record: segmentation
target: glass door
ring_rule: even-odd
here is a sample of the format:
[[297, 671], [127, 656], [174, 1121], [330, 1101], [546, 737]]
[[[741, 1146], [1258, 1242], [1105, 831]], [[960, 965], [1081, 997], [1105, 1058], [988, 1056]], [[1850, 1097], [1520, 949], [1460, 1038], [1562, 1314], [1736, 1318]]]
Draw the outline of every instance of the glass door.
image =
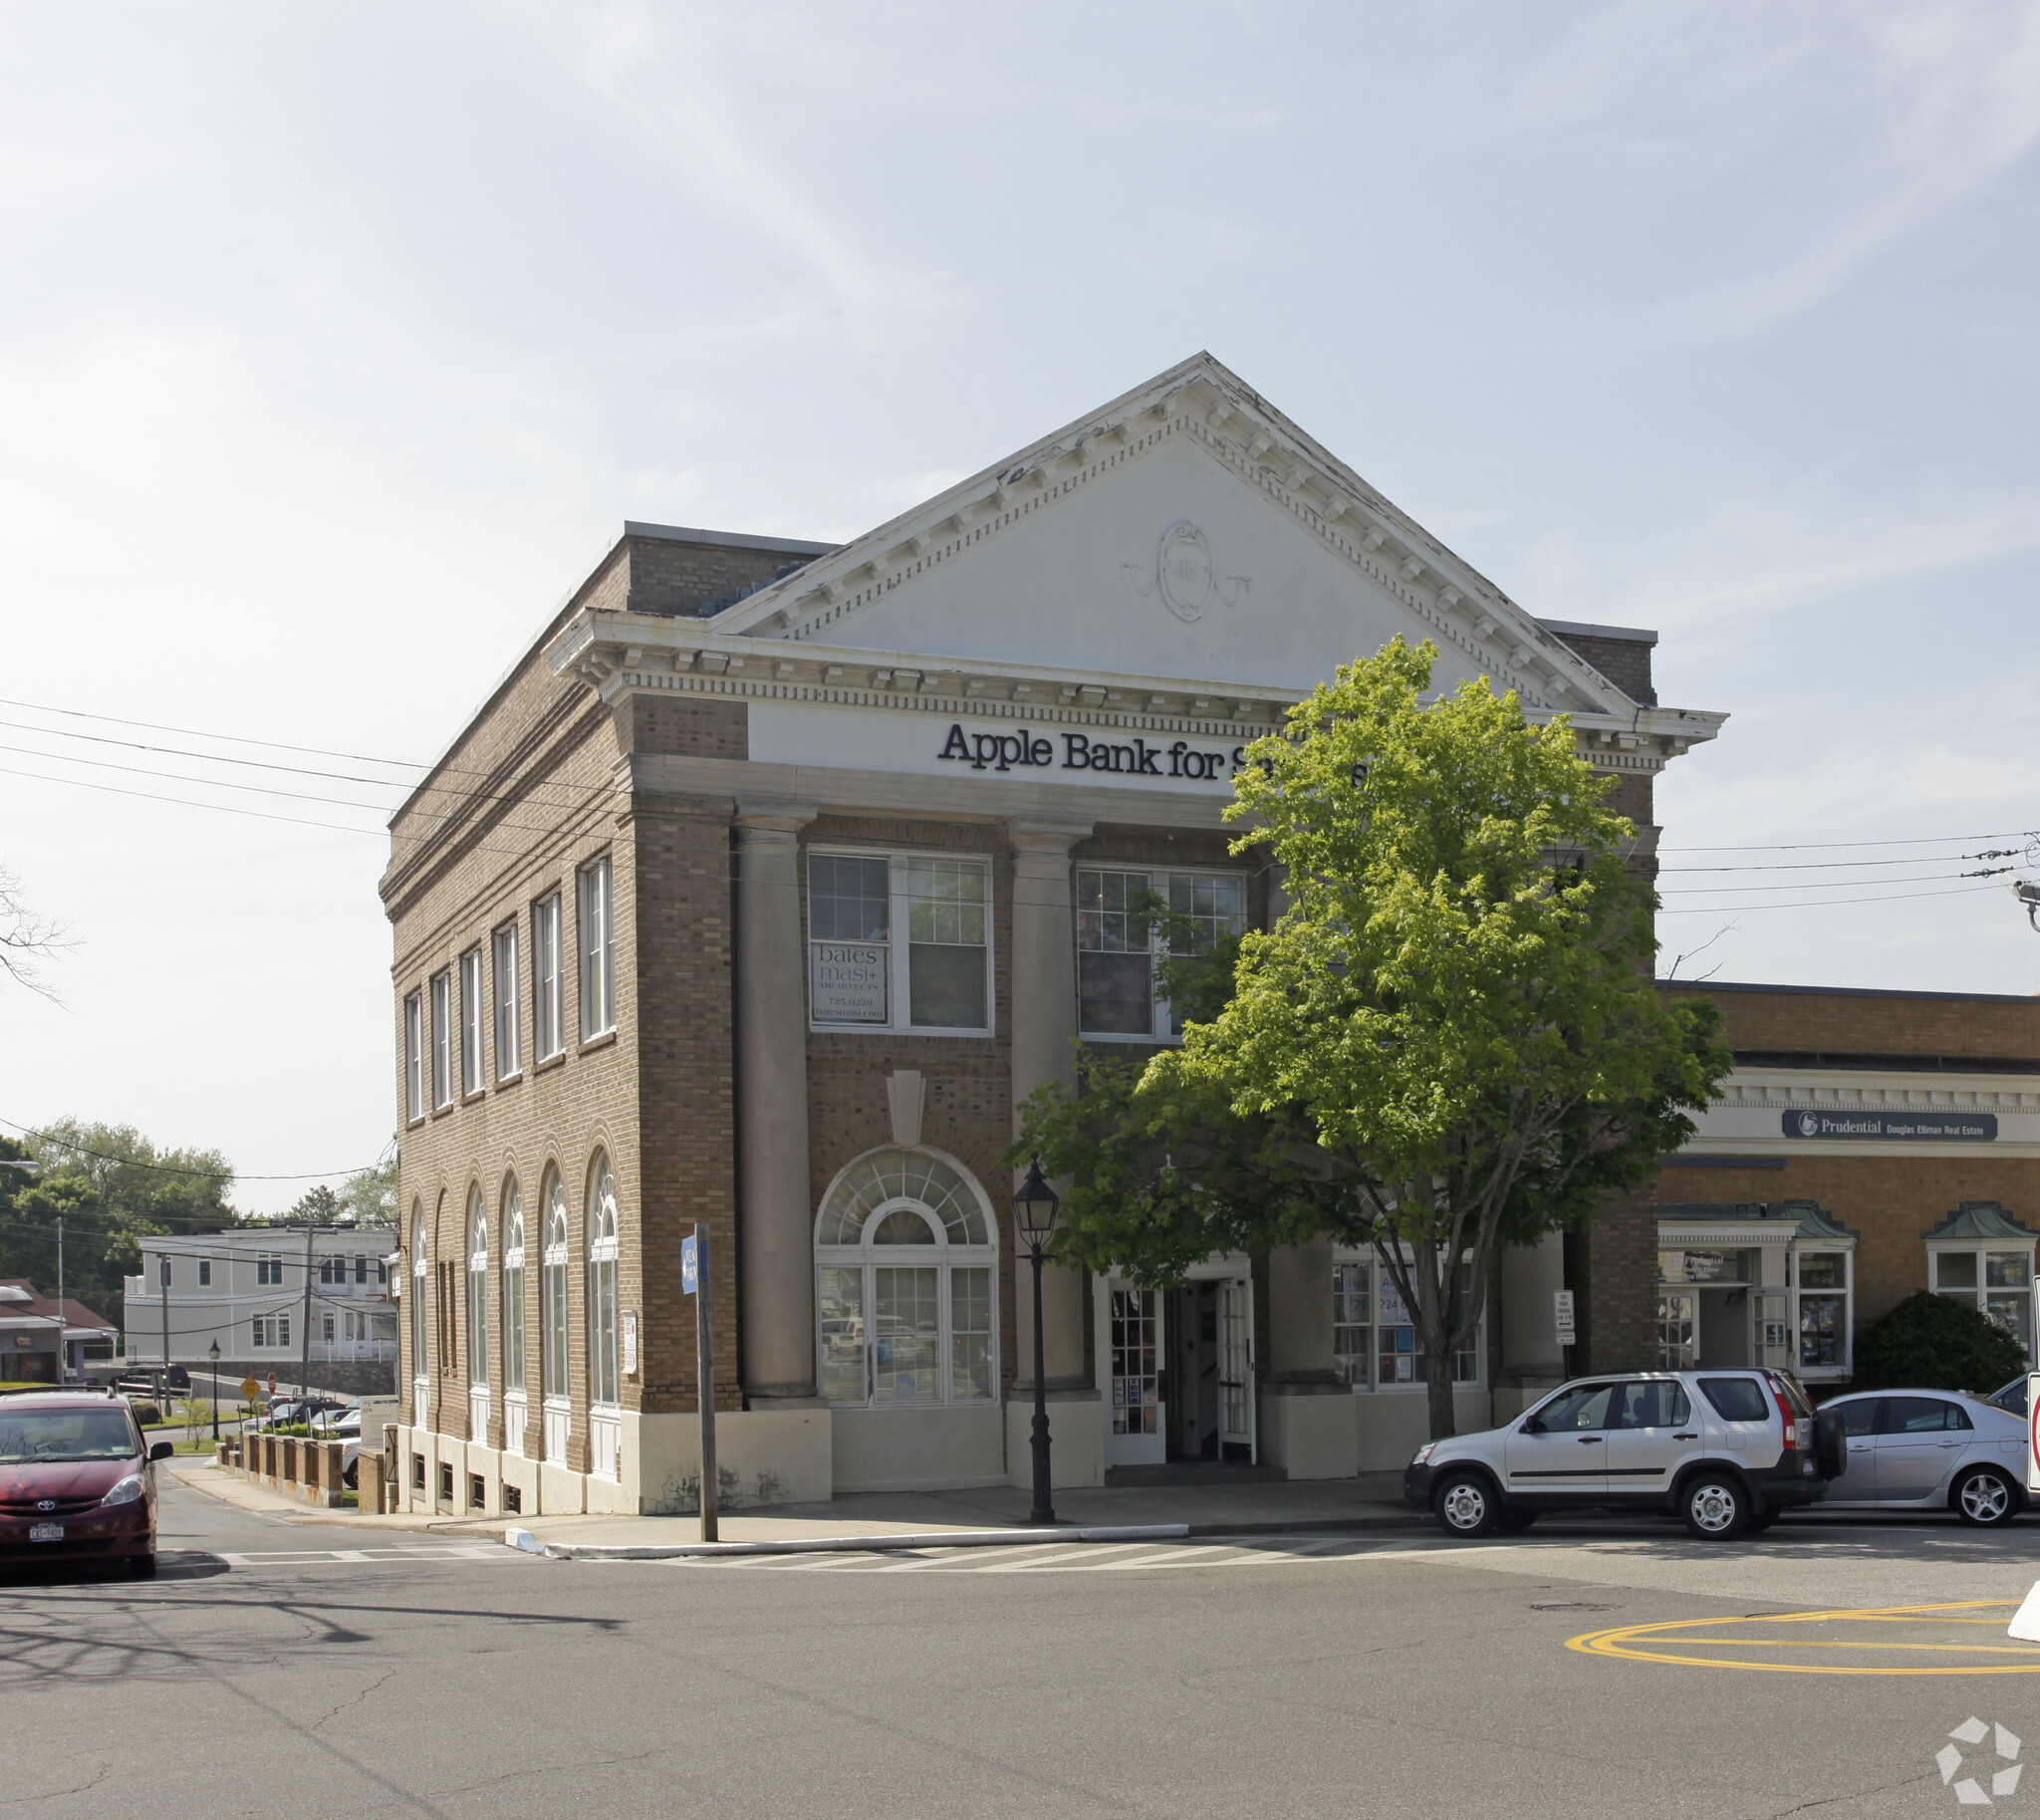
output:
[[1219, 1370], [1218, 1374], [1221, 1457], [1238, 1457], [1241, 1448], [1248, 1463], [1258, 1461], [1253, 1373], [1253, 1311], [1250, 1279], [1243, 1276], [1221, 1280], [1219, 1287]]
[[1695, 1361], [1695, 1295], [1690, 1292], [1660, 1292], [1657, 1304], [1659, 1370], [1691, 1370]]
[[1163, 1298], [1159, 1291], [1133, 1287], [1113, 1278], [1100, 1282], [1098, 1312], [1098, 1351], [1108, 1367], [1106, 1464], [1161, 1464], [1166, 1456], [1166, 1407], [1160, 1396], [1163, 1332]]

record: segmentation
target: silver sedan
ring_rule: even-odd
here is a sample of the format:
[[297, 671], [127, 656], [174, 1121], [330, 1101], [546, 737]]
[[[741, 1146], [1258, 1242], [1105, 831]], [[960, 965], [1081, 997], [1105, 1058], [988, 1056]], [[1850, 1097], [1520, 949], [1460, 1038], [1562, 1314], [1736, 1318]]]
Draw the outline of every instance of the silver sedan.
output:
[[1822, 1509], [1950, 1509], [1965, 1523], [1991, 1527], [2007, 1523], [2026, 1505], [2028, 1438], [2024, 1418], [1969, 1393], [1895, 1390], [1847, 1395], [1822, 1406], [1822, 1416], [1835, 1411], [1843, 1418], [1845, 1471], [1830, 1482]]

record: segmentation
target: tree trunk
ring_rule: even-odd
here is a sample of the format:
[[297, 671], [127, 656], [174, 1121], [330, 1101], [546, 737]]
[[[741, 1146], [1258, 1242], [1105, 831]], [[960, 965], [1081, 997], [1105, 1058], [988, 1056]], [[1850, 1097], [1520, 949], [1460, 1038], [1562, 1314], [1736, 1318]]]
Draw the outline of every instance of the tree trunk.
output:
[[1448, 1348], [1441, 1356], [1426, 1353], [1426, 1390], [1430, 1439], [1450, 1438], [1456, 1431], [1451, 1352]]

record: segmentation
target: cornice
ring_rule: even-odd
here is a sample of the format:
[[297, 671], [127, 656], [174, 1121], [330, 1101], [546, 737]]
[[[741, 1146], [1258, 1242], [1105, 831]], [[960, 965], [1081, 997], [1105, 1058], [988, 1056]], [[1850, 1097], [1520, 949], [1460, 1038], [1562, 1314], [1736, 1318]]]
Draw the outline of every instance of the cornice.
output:
[[[1300, 694], [1252, 684], [983, 661], [784, 641], [763, 641], [706, 630], [699, 622], [603, 610], [576, 616], [544, 653], [558, 673], [575, 675], [610, 702], [631, 691], [825, 705], [875, 711], [927, 713], [953, 719], [985, 718], [1244, 740], [1273, 731]], [[1654, 773], [1692, 744], [1714, 737], [1725, 715], [1642, 707], [1617, 714], [1577, 713], [1571, 717], [1583, 752], [1599, 770], [1628, 774]], [[1531, 719], [1549, 720], [1553, 712], [1530, 710]]]

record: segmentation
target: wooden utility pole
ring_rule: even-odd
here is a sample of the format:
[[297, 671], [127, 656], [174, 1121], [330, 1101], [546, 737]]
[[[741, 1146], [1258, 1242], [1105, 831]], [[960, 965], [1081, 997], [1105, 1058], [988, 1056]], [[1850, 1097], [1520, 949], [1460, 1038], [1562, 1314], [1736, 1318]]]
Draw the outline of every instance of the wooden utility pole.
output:
[[311, 1343], [311, 1318], [314, 1227], [308, 1219], [306, 1230], [305, 1285], [303, 1304], [303, 1327], [301, 1361], [301, 1396], [308, 1400], [311, 1394], [309, 1379], [309, 1358]]

